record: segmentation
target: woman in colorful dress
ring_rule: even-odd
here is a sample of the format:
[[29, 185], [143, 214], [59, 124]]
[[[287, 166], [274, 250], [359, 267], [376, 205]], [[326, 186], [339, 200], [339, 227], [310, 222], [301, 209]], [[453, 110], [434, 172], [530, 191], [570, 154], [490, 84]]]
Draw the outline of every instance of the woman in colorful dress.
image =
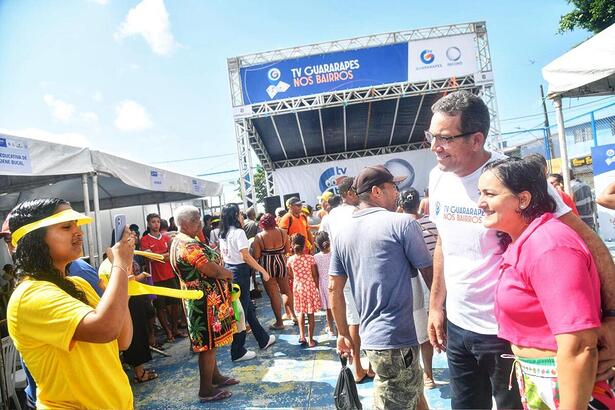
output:
[[[291, 236], [291, 245], [293, 254], [288, 260], [287, 264], [289, 271], [294, 277], [294, 306], [295, 312], [299, 314], [299, 328], [300, 334], [299, 343], [303, 346], [315, 347], [317, 343], [314, 339], [314, 334], [315, 320], [314, 313], [320, 310], [321, 306], [320, 296], [318, 288], [318, 276], [315, 259], [312, 255], [304, 253], [306, 244], [306, 238], [300, 234], [295, 234]], [[306, 341], [305, 334], [305, 318], [306, 314], [308, 318], [308, 335], [309, 341]]]
[[498, 230], [504, 252], [500, 267], [500, 275], [495, 297], [495, 313], [499, 326], [498, 336], [511, 342], [516, 361], [516, 372], [523, 405], [527, 409], [556, 409], [615, 408], [614, 392], [606, 381], [596, 382], [598, 329], [601, 324], [600, 283], [595, 263], [587, 246], [577, 233], [554, 217], [555, 203], [548, 193], [547, 182], [539, 165], [532, 161], [511, 158], [488, 163], [478, 183], [481, 196], [477, 205], [485, 212], [483, 223], [485, 227]]
[[239, 380], [222, 375], [217, 365], [216, 356], [217, 348], [230, 344], [237, 329], [231, 302], [230, 285], [232, 274], [221, 266], [218, 254], [196, 238], [202, 228], [202, 221], [198, 208], [191, 206], [181, 206], [175, 210], [174, 215], [179, 231], [173, 240], [170, 250], [170, 261], [175, 274], [179, 277], [182, 289], [193, 289], [204, 291], [203, 299], [184, 301], [192, 350], [199, 353], [199, 366], [200, 382], [198, 395], [201, 402], [219, 401], [231, 397], [232, 392], [222, 387], [238, 384]]

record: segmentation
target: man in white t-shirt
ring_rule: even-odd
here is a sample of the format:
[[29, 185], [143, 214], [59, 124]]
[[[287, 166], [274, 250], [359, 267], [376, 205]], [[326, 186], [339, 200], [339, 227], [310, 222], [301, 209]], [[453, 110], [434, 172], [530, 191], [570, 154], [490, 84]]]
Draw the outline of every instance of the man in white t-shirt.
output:
[[[320, 225], [319, 231], [326, 231], [329, 235], [331, 246], [333, 246], [335, 236], [342, 228], [346, 224], [351, 220], [352, 214], [356, 211], [359, 200], [356, 193], [352, 187], [354, 182], [354, 177], [349, 177], [345, 176], [337, 179], [336, 184], [342, 198], [342, 204], [332, 209], [323, 219]], [[361, 340], [359, 334], [359, 328], [360, 318], [350, 287], [348, 280], [344, 286], [345, 312], [351, 340], [355, 352], [360, 352]], [[360, 360], [353, 361], [355, 377], [355, 381], [359, 383], [372, 379], [375, 375], [370, 365], [367, 370], [363, 368]], [[331, 294], [328, 299], [332, 300]]]
[[[429, 184], [430, 200], [430, 218], [437, 226], [439, 235], [434, 254], [434, 276], [431, 292], [428, 327], [432, 344], [438, 349], [447, 350], [452, 396], [451, 408], [491, 408], [493, 395], [498, 408], [521, 408], [518, 389], [515, 382], [512, 389], [508, 388], [513, 360], [501, 358], [501, 354], [511, 354], [509, 343], [496, 337], [498, 328], [494, 313], [494, 297], [501, 251], [495, 231], [484, 228], [482, 222], [484, 212], [476, 205], [479, 197], [477, 181], [486, 163], [502, 158], [501, 154], [487, 151], [484, 146], [490, 120], [488, 108], [481, 99], [466, 91], [458, 91], [441, 98], [432, 107], [433, 117], [426, 138], [437, 158], [438, 165], [431, 171]], [[557, 204], [556, 215], [580, 234], [591, 249], [598, 266], [602, 266], [601, 278], [603, 289], [604, 309], [614, 309], [615, 297], [615, 269], [606, 249], [581, 220], [572, 214], [556, 192], [550, 189], [550, 193]], [[612, 350], [615, 346], [612, 335], [602, 339]], [[446, 299], [446, 317], [443, 307]]]

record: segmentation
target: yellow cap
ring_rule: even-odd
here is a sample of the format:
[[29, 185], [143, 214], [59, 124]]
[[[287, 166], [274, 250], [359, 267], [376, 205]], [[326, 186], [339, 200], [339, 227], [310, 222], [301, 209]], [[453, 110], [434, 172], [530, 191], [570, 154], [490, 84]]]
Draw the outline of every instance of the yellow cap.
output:
[[91, 223], [94, 219], [81, 213], [77, 212], [72, 209], [68, 209], [23, 226], [16, 230], [12, 235], [12, 240], [13, 246], [16, 246], [20, 239], [27, 234], [35, 230], [57, 224], [70, 221], [76, 221], [77, 225], [82, 225]]
[[320, 201], [328, 201], [330, 198], [334, 196], [333, 192], [329, 191], [326, 191], [316, 198]]

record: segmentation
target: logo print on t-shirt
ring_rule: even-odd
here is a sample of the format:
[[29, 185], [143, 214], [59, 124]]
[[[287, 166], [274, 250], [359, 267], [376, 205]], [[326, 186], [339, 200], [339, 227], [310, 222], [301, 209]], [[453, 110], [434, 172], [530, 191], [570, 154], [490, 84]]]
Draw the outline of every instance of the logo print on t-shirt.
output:
[[467, 222], [477, 224], [482, 224], [484, 215], [484, 211], [480, 208], [463, 206], [451, 205], [443, 205], [443, 214], [442, 216], [445, 221], [463, 222]]
[[437, 201], [435, 205], [435, 215], [438, 216], [440, 212], [441, 206], [439, 201]]

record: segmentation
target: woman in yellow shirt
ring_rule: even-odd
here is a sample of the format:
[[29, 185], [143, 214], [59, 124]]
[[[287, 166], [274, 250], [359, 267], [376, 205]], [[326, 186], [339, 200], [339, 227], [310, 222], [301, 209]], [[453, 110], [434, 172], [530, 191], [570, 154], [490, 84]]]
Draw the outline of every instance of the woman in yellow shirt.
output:
[[119, 360], [119, 351], [128, 348], [132, 337], [132, 324], [129, 313], [127, 285], [132, 265], [134, 239], [126, 228], [122, 238], [108, 253], [113, 263], [112, 273], [104, 295], [100, 298], [89, 284], [81, 278], [65, 276], [67, 264], [81, 256], [83, 236], [79, 225], [91, 222], [91, 218], [72, 210], [68, 202], [58, 199], [38, 199], [19, 204], [11, 213], [9, 225], [16, 250], [15, 261], [20, 282], [11, 297], [7, 310], [9, 333], [38, 386], [37, 408], [43, 408], [133, 409], [133, 398], [129, 382]]

